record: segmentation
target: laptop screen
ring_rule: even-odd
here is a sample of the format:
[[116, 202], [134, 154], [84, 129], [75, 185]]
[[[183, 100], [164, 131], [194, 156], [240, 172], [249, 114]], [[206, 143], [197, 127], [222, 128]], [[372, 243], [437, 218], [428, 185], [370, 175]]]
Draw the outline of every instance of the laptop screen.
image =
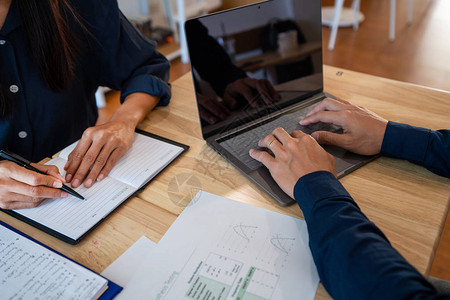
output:
[[225, 132], [286, 107], [296, 104], [323, 90], [321, 18], [321, 2], [306, 0], [271, 0], [189, 20], [185, 24], [186, 35], [203, 135], [205, 139], [213, 135]]

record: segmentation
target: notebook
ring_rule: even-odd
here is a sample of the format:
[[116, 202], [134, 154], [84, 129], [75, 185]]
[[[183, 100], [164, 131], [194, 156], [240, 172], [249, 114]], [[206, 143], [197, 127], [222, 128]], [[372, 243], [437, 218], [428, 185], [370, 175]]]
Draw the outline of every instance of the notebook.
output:
[[[295, 130], [301, 130], [309, 134], [318, 130], [325, 130], [338, 133], [342, 132], [341, 128], [330, 124], [319, 123], [306, 127], [298, 124], [314, 106], [326, 97], [334, 97], [324, 92], [323, 85], [321, 8], [320, 1], [298, 0], [270, 0], [188, 20], [185, 24], [185, 29], [203, 137], [209, 145], [281, 205], [289, 205], [295, 201], [280, 189], [264, 166], [250, 157], [248, 152], [252, 148], [258, 148], [257, 142], [278, 127], [282, 127], [289, 133]], [[336, 158], [338, 178], [372, 160], [373, 156], [361, 156], [336, 147], [328, 146], [324, 148]]]
[[0, 299], [99, 299], [112, 299], [121, 291], [121, 287], [79, 264], [69, 259], [19, 231], [0, 221], [0, 289], [1, 293]]
[[[96, 183], [90, 188], [86, 188], [82, 185], [74, 189], [87, 200], [81, 200], [73, 196], [60, 199], [46, 199], [38, 207], [29, 209], [2, 210], [70, 244], [76, 244], [118, 207], [127, 200], [139, 192], [158, 174], [173, 161], [189, 148], [187, 146], [170, 140], [142, 131], [136, 131], [134, 139], [134, 143], [124, 156], [122, 156], [106, 178]], [[60, 170], [61, 174], [65, 175], [64, 166], [70, 153], [75, 148], [76, 142], [62, 150], [58, 157], [51, 159], [47, 164], [57, 166]]]

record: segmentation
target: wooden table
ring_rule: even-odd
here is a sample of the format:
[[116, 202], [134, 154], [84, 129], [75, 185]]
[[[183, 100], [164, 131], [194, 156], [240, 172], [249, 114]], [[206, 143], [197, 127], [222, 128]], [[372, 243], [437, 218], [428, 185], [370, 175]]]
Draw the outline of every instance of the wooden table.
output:
[[[76, 246], [71, 246], [1, 212], [0, 219], [73, 259], [98, 272], [102, 271], [143, 235], [158, 242], [193, 196], [196, 188], [292, 216], [303, 217], [298, 205], [282, 208], [207, 146], [201, 136], [191, 76], [187, 75], [173, 83], [173, 98], [169, 107], [159, 108], [150, 114], [140, 127], [156, 134], [190, 145], [191, 149], [161, 174], [139, 195], [128, 201]], [[423, 168], [401, 160], [382, 157], [342, 178], [341, 181], [367, 216], [382, 229], [397, 250], [424, 275], [428, 274], [449, 206], [449, 180], [435, 175]], [[326, 91], [372, 110], [388, 119], [433, 129], [450, 128], [450, 93], [331, 67], [324, 67]], [[329, 298], [320, 284], [316, 299]]]

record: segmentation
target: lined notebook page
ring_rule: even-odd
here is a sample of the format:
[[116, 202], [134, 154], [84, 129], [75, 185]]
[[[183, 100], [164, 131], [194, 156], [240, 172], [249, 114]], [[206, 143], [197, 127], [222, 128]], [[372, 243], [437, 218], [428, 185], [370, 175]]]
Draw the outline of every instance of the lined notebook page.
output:
[[[150, 179], [171, 162], [173, 158], [183, 151], [181, 147], [150, 137], [141, 134], [135, 133], [134, 138], [134, 142], [132, 146], [125, 155], [120, 158], [116, 165], [108, 176], [114, 178], [132, 186], [137, 189]], [[61, 157], [67, 160], [69, 155], [77, 144], [72, 144], [61, 152], [60, 157]]]
[[[86, 188], [82, 185], [75, 189], [78, 193], [84, 196], [87, 200], [81, 200], [71, 195], [66, 198], [44, 200], [37, 208], [14, 210], [19, 213], [71, 238], [76, 240], [99, 221], [106, 216], [132, 194], [136, 189], [133, 187], [109, 177], [106, 177], [103, 181], [97, 182], [90, 188]], [[63, 168], [66, 161], [58, 157], [49, 161], [47, 164], [57, 166], [60, 170], [61, 174], [65, 174]]]
[[[123, 157], [121, 157], [108, 176], [88, 189], [82, 185], [75, 189], [80, 194], [87, 200], [81, 200], [73, 196], [60, 199], [48, 199], [44, 201], [36, 208], [15, 210], [14, 211], [62, 234], [72, 239], [77, 240], [87, 231], [104, 218], [143, 185], [157, 174], [182, 152], [184, 148], [141, 134], [135, 133], [133, 145]], [[75, 142], [63, 150], [58, 156], [45, 164], [58, 166], [61, 174], [65, 176], [64, 166], [68, 156], [76, 146]]]
[[11, 230], [1, 225], [0, 226], [0, 299], [96, 299], [104, 290], [107, 286], [107, 280], [103, 278], [91, 271], [57, 254]]

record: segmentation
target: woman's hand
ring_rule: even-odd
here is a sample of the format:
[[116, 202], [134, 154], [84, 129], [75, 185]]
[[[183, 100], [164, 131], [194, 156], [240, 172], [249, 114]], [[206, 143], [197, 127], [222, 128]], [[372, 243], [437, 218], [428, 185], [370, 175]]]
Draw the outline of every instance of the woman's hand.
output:
[[307, 174], [319, 171], [329, 171], [336, 177], [336, 165], [334, 157], [325, 151], [311, 136], [306, 134], [301, 131], [294, 131], [290, 136], [283, 128], [277, 128], [269, 135], [259, 141], [258, 146], [270, 149], [274, 156], [265, 151], [261, 151], [253, 149], [250, 150], [250, 156], [265, 165], [269, 170], [273, 178], [283, 191], [293, 199], [293, 192], [295, 185], [300, 178]]
[[77, 188], [84, 180], [84, 186], [88, 188], [92, 186], [96, 181], [100, 181], [106, 177], [117, 162], [127, 151], [132, 145], [134, 138], [134, 131], [139, 122], [143, 120], [148, 113], [155, 107], [160, 99], [145, 93], [133, 93], [126, 97], [125, 101], [116, 111], [109, 122], [104, 124], [88, 128], [84, 133], [76, 147], [69, 156], [66, 164], [64, 168], [66, 171], [66, 181], [71, 183], [72, 187]]
[[102, 125], [91, 127], [86, 130], [75, 148], [68, 157], [68, 160], [64, 168], [66, 171], [66, 179], [73, 187], [77, 187], [85, 180], [85, 187], [91, 187], [96, 180], [101, 180], [107, 176], [120, 157], [125, 154], [132, 144], [134, 139], [134, 131], [135, 127], [132, 124], [124, 122], [116, 122], [112, 121]]
[[65, 181], [63, 177], [61, 176], [57, 167], [53, 166], [34, 164], [32, 165], [48, 175], [41, 174], [29, 170], [14, 163], [9, 161], [0, 161], [0, 208], [5, 209], [15, 209], [30, 208], [38, 206], [45, 198], [63, 198], [69, 195], [60, 189]]
[[388, 121], [366, 109], [352, 104], [341, 99], [334, 100], [329, 98], [326, 98], [310, 111], [300, 124], [305, 126], [313, 123], [320, 122], [331, 123], [342, 127], [344, 133], [340, 134], [323, 131], [314, 132], [312, 135], [320, 144], [335, 145], [358, 154], [367, 155], [374, 155], [380, 152]]

